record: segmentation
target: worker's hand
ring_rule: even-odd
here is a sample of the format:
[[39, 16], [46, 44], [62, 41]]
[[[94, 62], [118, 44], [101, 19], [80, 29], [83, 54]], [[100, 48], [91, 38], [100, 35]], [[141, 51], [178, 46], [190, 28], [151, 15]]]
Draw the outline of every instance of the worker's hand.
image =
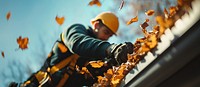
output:
[[133, 53], [134, 46], [133, 45], [131, 42], [125, 42], [125, 43], [117, 45], [115, 44], [111, 45], [108, 49], [108, 51], [111, 51], [109, 52], [108, 52], [108, 56], [115, 59], [118, 65], [122, 64], [120, 63], [125, 63], [126, 62], [128, 58], [127, 59], [127, 54], [129, 54]]

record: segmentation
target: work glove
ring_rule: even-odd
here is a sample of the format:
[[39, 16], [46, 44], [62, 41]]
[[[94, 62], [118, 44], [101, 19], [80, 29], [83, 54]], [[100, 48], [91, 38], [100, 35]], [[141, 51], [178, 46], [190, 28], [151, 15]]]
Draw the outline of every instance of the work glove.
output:
[[114, 59], [116, 63], [115, 65], [118, 64], [116, 65], [121, 65], [121, 63], [124, 63], [128, 60], [127, 55], [128, 54], [132, 54], [133, 52], [134, 47], [132, 43], [130, 42], [126, 42], [122, 44], [112, 44], [109, 48], [108, 46], [107, 51], [108, 57], [109, 57]]

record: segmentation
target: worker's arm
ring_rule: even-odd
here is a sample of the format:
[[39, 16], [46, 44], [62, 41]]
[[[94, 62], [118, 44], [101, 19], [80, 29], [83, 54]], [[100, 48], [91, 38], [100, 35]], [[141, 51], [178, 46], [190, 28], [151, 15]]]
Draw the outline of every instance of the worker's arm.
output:
[[103, 58], [107, 56], [106, 51], [106, 50], [111, 44], [107, 42], [96, 39], [88, 35], [88, 33], [86, 29], [83, 25], [77, 24], [70, 26], [63, 34], [62, 37], [63, 41], [68, 48], [72, 53], [75, 53], [79, 55], [84, 57], [97, 58]]

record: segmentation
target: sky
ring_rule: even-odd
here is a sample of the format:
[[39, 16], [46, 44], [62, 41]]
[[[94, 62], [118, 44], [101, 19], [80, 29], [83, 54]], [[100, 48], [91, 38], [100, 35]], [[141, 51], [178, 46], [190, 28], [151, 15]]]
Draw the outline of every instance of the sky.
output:
[[[92, 0], [0, 0], [0, 52], [4, 52], [5, 57], [0, 56], [0, 87], [7, 87], [9, 83], [13, 81], [18, 82], [23, 82], [29, 77], [31, 73], [36, 72], [41, 66], [45, 60], [52, 47], [54, 43], [58, 38], [60, 33], [65, 29], [72, 24], [76, 23], [80, 23], [86, 26], [90, 25], [90, 20], [94, 17], [101, 12], [110, 10], [108, 8], [113, 5], [111, 0], [107, 0], [105, 4], [105, 0], [102, 0], [102, 7], [92, 6], [88, 6], [88, 3]], [[19, 47], [16, 41], [19, 36], [28, 37], [29, 39], [28, 49], [23, 50], [19, 49]], [[63, 25], [60, 26], [56, 23], [55, 18], [57, 16], [61, 17], [63, 16], [65, 17], [65, 21]], [[9, 20], [6, 19], [7, 12], [11, 12], [11, 16]], [[116, 41], [113, 38], [112, 41]]]

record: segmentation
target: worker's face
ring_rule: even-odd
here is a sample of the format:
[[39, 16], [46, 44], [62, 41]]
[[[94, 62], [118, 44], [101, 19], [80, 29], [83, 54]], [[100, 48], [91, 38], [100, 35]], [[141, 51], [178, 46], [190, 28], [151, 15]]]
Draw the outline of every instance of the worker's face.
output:
[[107, 40], [114, 34], [109, 28], [104, 25], [101, 25], [98, 30], [97, 34], [97, 38], [99, 38], [101, 40]]

